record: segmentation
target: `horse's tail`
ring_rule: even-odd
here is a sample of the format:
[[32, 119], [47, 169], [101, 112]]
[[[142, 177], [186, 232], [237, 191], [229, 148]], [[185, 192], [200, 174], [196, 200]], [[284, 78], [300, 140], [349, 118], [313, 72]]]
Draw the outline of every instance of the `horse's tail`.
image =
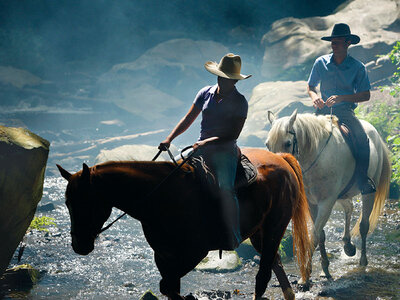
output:
[[[370, 215], [369, 222], [370, 226], [369, 227], [369, 233], [371, 233], [376, 227], [379, 217], [382, 213], [384, 206], [385, 201], [389, 192], [391, 175], [391, 167], [389, 150], [387, 148], [385, 144], [379, 136], [379, 141], [381, 142], [381, 146], [383, 150], [382, 159], [382, 169], [377, 187], [377, 191], [375, 193], [374, 203], [372, 211]], [[362, 214], [359, 218], [351, 232], [352, 236], [355, 236], [359, 234], [359, 226], [362, 218]]]
[[297, 202], [293, 207], [292, 218], [294, 249], [296, 253], [298, 263], [303, 280], [306, 280], [310, 277], [311, 271], [312, 250], [313, 244], [309, 234], [309, 230], [308, 226], [311, 225], [312, 221], [304, 188], [302, 173], [301, 169], [296, 159], [291, 154], [282, 154], [282, 156], [289, 164], [295, 173], [297, 178], [298, 186], [298, 191], [296, 197]]

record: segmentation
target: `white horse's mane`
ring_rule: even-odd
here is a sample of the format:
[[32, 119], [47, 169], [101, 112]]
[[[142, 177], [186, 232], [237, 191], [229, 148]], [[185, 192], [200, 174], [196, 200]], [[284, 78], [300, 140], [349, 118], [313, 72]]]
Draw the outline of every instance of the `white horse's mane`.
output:
[[[320, 141], [327, 138], [331, 131], [331, 123], [330, 116], [320, 115], [319, 116], [308, 113], [297, 114], [296, 119], [293, 125], [293, 129], [296, 134], [298, 142], [298, 145], [302, 155], [306, 156], [316, 151]], [[269, 133], [268, 137], [271, 144], [279, 143], [279, 139], [286, 136], [289, 129], [289, 123], [290, 117], [284, 117], [275, 120]], [[337, 126], [337, 119], [334, 115], [333, 120], [333, 124]]]

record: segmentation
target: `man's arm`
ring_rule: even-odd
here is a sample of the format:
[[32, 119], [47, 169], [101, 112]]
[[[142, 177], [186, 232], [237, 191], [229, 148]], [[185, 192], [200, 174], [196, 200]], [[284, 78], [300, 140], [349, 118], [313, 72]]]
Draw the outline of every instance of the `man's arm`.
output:
[[370, 98], [370, 92], [369, 90], [367, 91], [359, 92], [354, 94], [348, 95], [333, 95], [328, 98], [326, 102], [326, 106], [330, 107], [336, 103], [345, 102], [355, 103], [368, 101]]
[[307, 87], [307, 91], [313, 103], [314, 108], [322, 109], [325, 105], [325, 103], [322, 98], [318, 95], [318, 93], [316, 89], [316, 87], [308, 85]]

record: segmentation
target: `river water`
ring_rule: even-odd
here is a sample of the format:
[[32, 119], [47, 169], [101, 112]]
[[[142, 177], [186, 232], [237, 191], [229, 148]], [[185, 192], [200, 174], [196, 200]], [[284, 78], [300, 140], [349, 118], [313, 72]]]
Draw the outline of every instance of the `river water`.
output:
[[[55, 175], [49, 175], [45, 178], [43, 199], [36, 215], [55, 218], [56, 226], [51, 226], [48, 233], [35, 231], [27, 236], [27, 245], [21, 263], [29, 263], [41, 272], [41, 280], [28, 291], [8, 291], [3, 295], [5, 299], [23, 298], [28, 299], [139, 299], [149, 288], [160, 297], [158, 286], [160, 276], [153, 260], [153, 253], [143, 235], [140, 223], [129, 217], [123, 218], [97, 239], [95, 250], [87, 256], [80, 256], [74, 253], [70, 245], [69, 224], [69, 216], [64, 202], [65, 180]], [[365, 268], [358, 267], [359, 253], [354, 257], [347, 257], [342, 250], [341, 237], [343, 230], [343, 213], [339, 208], [335, 208], [325, 230], [327, 238], [326, 246], [331, 259], [330, 269], [334, 280], [330, 281], [320, 277], [319, 252], [315, 253], [313, 260], [312, 286], [310, 291], [302, 292], [295, 286], [299, 276], [298, 269], [292, 260], [285, 262], [284, 267], [295, 290], [297, 299], [400, 299], [400, 244], [399, 240], [400, 222], [399, 200], [391, 200], [386, 203], [384, 215], [380, 219], [377, 229], [368, 238], [368, 253], [369, 265]], [[241, 269], [230, 273], [210, 273], [193, 270], [182, 279], [182, 294], [186, 295], [192, 293], [199, 298], [208, 299], [251, 299], [254, 288], [256, 274], [258, 269], [257, 259], [243, 259]], [[274, 274], [265, 295], [269, 299], [283, 299], [282, 294]], [[355, 204], [354, 224], [360, 208], [358, 200]], [[44, 205], [53, 203], [55, 208], [49, 211], [43, 211]], [[112, 213], [112, 219], [121, 213], [117, 210]], [[359, 251], [360, 240], [355, 239], [356, 245]], [[10, 266], [18, 264], [15, 257]], [[234, 289], [240, 292], [234, 294]]]

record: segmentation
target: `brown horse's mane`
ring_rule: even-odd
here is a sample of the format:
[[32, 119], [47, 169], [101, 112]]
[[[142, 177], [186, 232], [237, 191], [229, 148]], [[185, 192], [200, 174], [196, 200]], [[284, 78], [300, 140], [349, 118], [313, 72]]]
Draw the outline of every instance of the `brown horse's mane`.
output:
[[[114, 169], [139, 169], [142, 171], [157, 171], [157, 173], [161, 173], [172, 172], [177, 166], [171, 162], [165, 161], [109, 161], [93, 166], [91, 169], [93, 173], [100, 173], [105, 171], [111, 168]], [[192, 167], [187, 164], [185, 164], [180, 168], [184, 171], [193, 171]]]

